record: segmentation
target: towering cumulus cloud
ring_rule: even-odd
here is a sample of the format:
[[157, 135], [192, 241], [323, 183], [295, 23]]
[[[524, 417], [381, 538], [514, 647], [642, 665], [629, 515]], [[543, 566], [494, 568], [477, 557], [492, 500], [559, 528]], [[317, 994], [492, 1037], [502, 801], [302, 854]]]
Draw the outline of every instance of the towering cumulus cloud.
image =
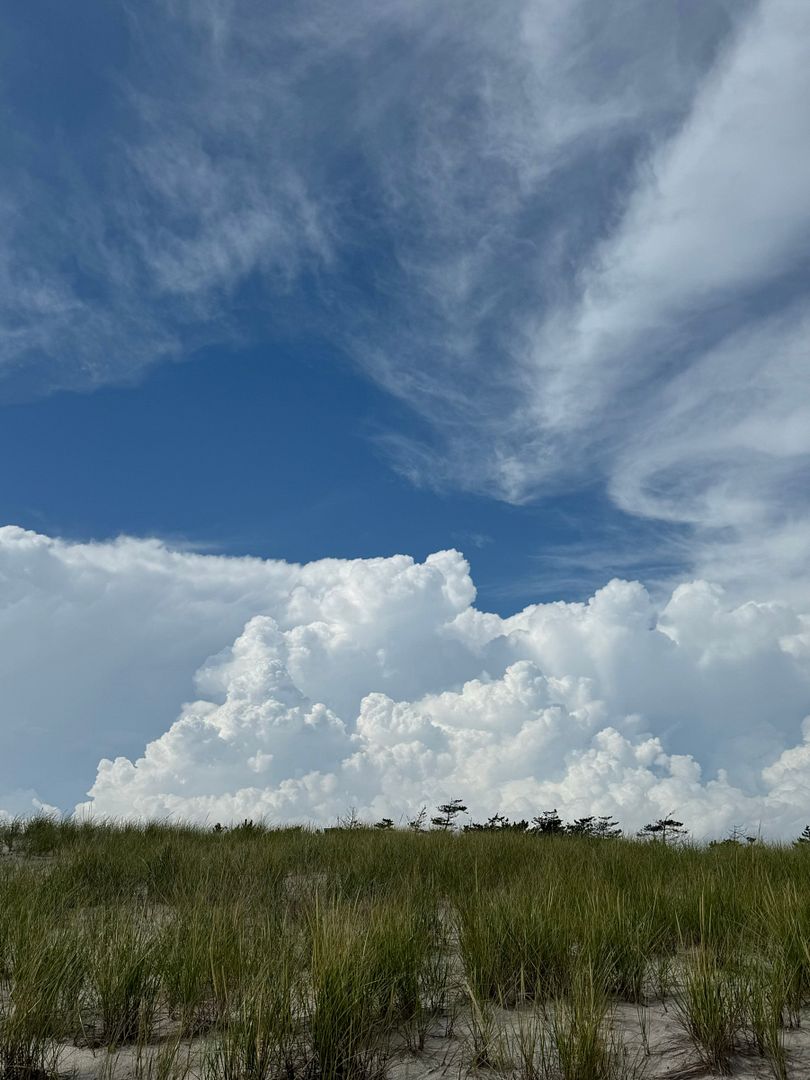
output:
[[[53, 793], [21, 790], [35, 786], [42, 747], [71, 766], [74, 783], [90, 783], [100, 749], [136, 748], [101, 760], [82, 813], [223, 820], [263, 815], [274, 821], [329, 822], [352, 806], [364, 817], [404, 815], [460, 794], [474, 811], [529, 815], [554, 805], [566, 814], [613, 813], [629, 828], [675, 810], [700, 835], [719, 833], [734, 825], [790, 836], [810, 813], [810, 721], [810, 618], [782, 603], [729, 603], [720, 589], [700, 580], [680, 585], [659, 609], [639, 583], [613, 580], [584, 603], [539, 604], [506, 618], [476, 610], [467, 561], [456, 551], [439, 552], [419, 564], [407, 556], [298, 565], [174, 552], [154, 541], [121, 540], [110, 544], [72, 545], [16, 529], [0, 529], [0, 573], [4, 583], [0, 635], [10, 747], [38, 707], [37, 740], [3, 779], [0, 807], [16, 812]], [[195, 671], [197, 699], [178, 708]], [[76, 690], [66, 697], [60, 680], [68, 670]], [[166, 649], [179, 676], [166, 676]], [[156, 716], [168, 716], [163, 733], [153, 729]], [[41, 678], [43, 656], [47, 656], [49, 679]]]
[[[2, 520], [53, 522], [87, 537], [122, 528], [269, 544], [288, 552], [428, 550], [467, 533], [447, 492], [490, 500], [469, 527], [489, 535], [515, 590], [522, 570], [507, 560], [513, 539], [552, 568], [544, 596], [569, 587], [588, 601], [535, 604], [507, 617], [478, 610], [469, 567], [459, 552], [299, 564], [174, 550], [153, 539], [76, 544], [12, 527], [0, 529], [0, 814], [55, 807], [102, 815], [329, 822], [353, 806], [362, 817], [399, 816], [459, 795], [475, 814], [615, 814], [627, 829], [672, 812], [703, 836], [738, 826], [789, 837], [810, 821], [810, 307], [810, 0], [384, 0], [144, 0], [94, 7], [81, 31], [52, 4], [48, 27], [23, 4], [8, 6], [9, 63], [0, 74], [8, 163], [0, 172], [0, 423]], [[352, 469], [365, 432], [400, 478], [425, 490], [404, 501], [375, 468]], [[301, 542], [308, 525], [289, 521], [285, 540], [274, 524], [305, 503], [320, 546]], [[335, 513], [364, 540], [338, 547]], [[175, 424], [191, 395], [200, 405], [195, 427]], [[192, 359], [175, 381], [157, 365]], [[543, 511], [572, 528], [537, 528]], [[51, 471], [65, 444], [75, 465]]]

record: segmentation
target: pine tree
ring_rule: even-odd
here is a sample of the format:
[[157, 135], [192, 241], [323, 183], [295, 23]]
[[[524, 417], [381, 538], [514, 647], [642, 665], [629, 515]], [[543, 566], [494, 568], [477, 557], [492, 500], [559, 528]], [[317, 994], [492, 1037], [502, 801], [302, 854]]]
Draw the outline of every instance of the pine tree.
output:
[[509, 819], [497, 813], [490, 817], [483, 823], [471, 821], [465, 824], [462, 828], [462, 832], [485, 831], [497, 831], [509, 825]]
[[437, 807], [439, 814], [431, 818], [431, 823], [434, 828], [445, 831], [451, 831], [454, 827], [456, 818], [459, 813], [463, 813], [467, 811], [467, 806], [463, 804], [461, 799], [454, 799], [447, 803], [442, 804]]
[[622, 831], [617, 822], [610, 815], [588, 816], [579, 818], [565, 826], [565, 831], [571, 835], [598, 838], [611, 838], [620, 836]]
[[516, 821], [506, 821], [502, 828], [515, 832], [525, 832], [529, 830], [529, 822], [525, 819], [521, 819]]
[[800, 835], [795, 842], [796, 846], [801, 845], [810, 844], [810, 825], [806, 825], [804, 829]]
[[540, 835], [558, 835], [564, 833], [564, 825], [555, 808], [551, 810], [546, 810], [532, 819], [532, 831]]
[[610, 815], [604, 815], [598, 817], [594, 825], [594, 835], [603, 838], [615, 838], [622, 835], [622, 830], [617, 821], [613, 819]]
[[686, 833], [682, 822], [670, 817], [666, 817], [645, 825], [638, 833], [639, 837], [659, 840], [665, 844], [676, 840]]
[[501, 814], [497, 813], [488, 818], [483, 827], [485, 830], [492, 831], [501, 829], [509, 825], [509, 819]]
[[572, 835], [581, 836], [593, 836], [595, 832], [595, 818], [592, 816], [588, 816], [577, 819], [566, 826], [566, 832]]

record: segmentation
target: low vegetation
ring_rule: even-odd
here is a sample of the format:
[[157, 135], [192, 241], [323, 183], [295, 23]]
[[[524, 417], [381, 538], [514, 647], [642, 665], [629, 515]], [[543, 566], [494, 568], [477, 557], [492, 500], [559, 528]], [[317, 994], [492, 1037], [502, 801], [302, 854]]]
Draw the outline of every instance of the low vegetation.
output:
[[[388, 820], [366, 828], [352, 815], [333, 830], [271, 829], [250, 821], [231, 829], [150, 823], [141, 826], [43, 819], [0, 826], [0, 1080], [43, 1080], [69, 1070], [73, 1047], [95, 1055], [99, 1075], [112, 1075], [123, 1047], [131, 1076], [145, 1080], [176, 1080], [190, 1073], [205, 1080], [378, 1080], [405, 1054], [418, 1055], [438, 1039], [454, 1046], [460, 1071], [490, 1070], [521, 1080], [618, 1080], [642, 1075], [649, 1060], [646, 1012], [663, 1004], [678, 1021], [694, 1068], [727, 1075], [742, 1061], [756, 1061], [778, 1080], [793, 1076], [786, 1041], [810, 999], [810, 843], [781, 846], [739, 840], [699, 848], [684, 841], [681, 823], [669, 818], [649, 826], [643, 838], [623, 839], [611, 818], [589, 818], [564, 826], [553, 810], [516, 824], [500, 816], [459, 829], [463, 806], [456, 799], [398, 829]], [[638, 1016], [638, 1037], [631, 1045], [615, 1019], [618, 1008]]]

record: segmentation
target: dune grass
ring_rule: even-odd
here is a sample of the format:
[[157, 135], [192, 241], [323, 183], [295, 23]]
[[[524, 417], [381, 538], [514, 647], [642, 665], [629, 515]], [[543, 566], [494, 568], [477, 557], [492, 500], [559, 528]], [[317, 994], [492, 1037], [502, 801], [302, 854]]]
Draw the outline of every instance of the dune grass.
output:
[[492, 1069], [526, 1080], [617, 1080], [637, 1076], [644, 1065], [619, 1042], [610, 1020], [617, 1002], [631, 1003], [640, 1010], [665, 994], [694, 1047], [695, 1060], [716, 1073], [727, 1073], [740, 1053], [760, 1056], [777, 1080], [791, 1075], [784, 1040], [810, 998], [810, 852], [801, 847], [719, 845], [709, 848], [615, 839], [502, 832], [271, 829], [249, 823], [230, 831], [153, 823], [141, 826], [43, 819], [5, 824], [0, 833], [0, 1080], [45, 1080], [57, 1074], [63, 1047], [133, 1048], [136, 1076], [160, 1080], [187, 1075], [191, 1042], [199, 1041], [196, 1074], [206, 1080], [379, 1080], [392, 1055], [423, 1050], [428, 1040], [455, 1031], [469, 1070]]

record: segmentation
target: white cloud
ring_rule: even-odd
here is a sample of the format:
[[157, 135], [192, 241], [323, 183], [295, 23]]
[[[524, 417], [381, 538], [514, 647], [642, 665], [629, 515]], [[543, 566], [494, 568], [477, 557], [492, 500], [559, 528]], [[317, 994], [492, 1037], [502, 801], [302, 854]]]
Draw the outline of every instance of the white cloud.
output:
[[[774, 637], [764, 642], [755, 627], [733, 659], [712, 657], [711, 646], [725, 640], [700, 618], [707, 588], [701, 583], [682, 587], [676, 600], [681, 633], [697, 622], [702, 630], [696, 643], [686, 638], [687, 658], [670, 637], [652, 673], [660, 677], [659, 698], [646, 715], [620, 712], [618, 699], [635, 697], [638, 669], [653, 656], [631, 658], [615, 648], [614, 599], [626, 617], [629, 593], [632, 614], [621, 626], [638, 645], [644, 635], [655, 640], [662, 632], [632, 618], [648, 606], [642, 589], [617, 582], [604, 589], [583, 612], [564, 605], [554, 615], [594, 622], [580, 639], [604, 629], [608, 639], [599, 646], [613, 663], [612, 680], [571, 675], [544, 675], [536, 662], [522, 658], [501, 669], [494, 649], [479, 657], [492, 671], [457, 688], [400, 702], [377, 690], [364, 696], [357, 716], [343, 726], [324, 705], [314, 706], [293, 687], [282, 664], [285, 637], [266, 619], [253, 619], [216, 670], [226, 698], [219, 706], [204, 701], [185, 707], [177, 722], [136, 761], [102, 761], [88, 802], [79, 811], [115, 815], [170, 815], [215, 820], [264, 815], [276, 821], [332, 820], [353, 805], [364, 818], [414, 813], [420, 807], [460, 793], [478, 816], [496, 809], [521, 817], [554, 805], [570, 816], [595, 812], [616, 814], [628, 828], [673, 811], [687, 819], [698, 836], [721, 832], [736, 824], [782, 836], [800, 829], [810, 809], [810, 752], [806, 743], [764, 756], [752, 745], [745, 783], [734, 785], [726, 769], [704, 775], [698, 759], [705, 752], [735, 765], [735, 750], [715, 709], [738, 702], [733, 684], [754, 656], [779, 652]], [[702, 711], [690, 729], [695, 755], [666, 753], [666, 737], [649, 733], [663, 718], [688, 705]], [[756, 740], [756, 723], [772, 705], [762, 692], [748, 716], [734, 715], [734, 735]], [[533, 643], [505, 627], [508, 647], [518, 653], [532, 650]], [[799, 734], [800, 706], [790, 718], [780, 702], [788, 742]], [[804, 706], [808, 700], [807, 670], [791, 672]], [[723, 681], [717, 694], [704, 694], [708, 683], [696, 669], [705, 664], [712, 682]], [[752, 621], [744, 611], [721, 613], [739, 628]], [[548, 646], [548, 626], [528, 632]], [[674, 685], [673, 669], [697, 686]], [[250, 676], [245, 678], [245, 658], [250, 657]], [[760, 775], [762, 760], [774, 761]]]
[[20, 817], [25, 818], [41, 814], [48, 815], [59, 815], [59, 809], [40, 800], [33, 789], [27, 790], [12, 790], [0, 794], [0, 822], [12, 820]]
[[136, 378], [144, 367], [210, 342], [305, 328], [350, 354], [363, 371], [426, 418], [436, 435], [425, 446], [396, 430], [380, 433], [398, 468], [416, 482], [470, 488], [519, 502], [588, 480], [603, 485], [621, 510], [690, 529], [681, 554], [697, 575], [764, 596], [801, 588], [810, 558], [810, 508], [801, 481], [810, 427], [806, 367], [806, 257], [810, 228], [809, 7], [794, 0], [707, 1], [686, 16], [677, 0], [615, 2], [607, 19], [597, 0], [509, 0], [504, 4], [400, 2], [284, 6], [153, 0], [147, 17], [131, 16], [126, 29], [134, 66], [119, 73], [114, 91], [117, 138], [100, 140], [102, 160], [53, 157], [53, 187], [37, 183], [23, 154], [0, 207], [5, 239], [0, 269], [6, 328], [0, 336], [0, 367], [27, 387], [81, 386]]
[[[590, 800], [630, 822], [682, 803], [684, 815], [721, 827], [735, 816], [789, 831], [805, 812], [803, 719], [808, 707], [810, 508], [804, 476], [810, 445], [806, 296], [810, 198], [810, 6], [790, 0], [702, 4], [686, 19], [679, 3], [601, 5], [592, 1], [519, 0], [503, 5], [357, 2], [300, 9], [171, 0], [130, 25], [138, 69], [120, 76], [120, 132], [95, 163], [53, 158], [53, 195], [20, 165], [2, 201], [0, 365], [47, 388], [134, 379], [147, 364], [296, 315], [296, 283], [305, 280], [309, 330], [327, 329], [367, 373], [434, 424], [436, 444], [417, 446], [397, 432], [385, 437], [400, 467], [417, 482], [451, 483], [516, 501], [595, 480], [624, 512], [690, 529], [681, 555], [706, 582], [681, 584], [657, 607], [639, 584], [611, 583], [587, 604], [542, 604], [505, 620], [472, 609], [474, 590], [459, 555], [290, 565], [171, 552], [156, 542], [73, 545], [13, 529], [0, 531], [0, 673], [4, 690], [0, 785], [17, 807], [40, 795], [62, 804], [88, 781], [100, 753], [110, 754], [93, 787], [96, 809], [329, 817], [350, 802], [382, 814], [393, 790], [406, 808], [453, 792], [516, 812], [555, 802], [577, 813]], [[259, 283], [258, 320], [234, 328], [230, 301], [244, 282]], [[197, 670], [201, 702], [178, 709]]]
[[[681, 558], [698, 575], [722, 582], [742, 595], [806, 595], [810, 556], [810, 511], [805, 480], [810, 419], [807, 367], [807, 255], [810, 232], [810, 118], [810, 7], [787, 0], [764, 0], [751, 8], [738, 7], [738, 25], [723, 38], [709, 71], [685, 80], [686, 93], [671, 92], [669, 123], [659, 110], [664, 101], [653, 93], [647, 114], [640, 103], [645, 84], [637, 48], [624, 69], [625, 98], [607, 93], [600, 108], [584, 109], [587, 130], [582, 139], [556, 141], [551, 133], [568, 132], [578, 107], [586, 101], [589, 78], [610, 89], [604, 32], [590, 25], [588, 63], [580, 67], [571, 36], [587, 5], [562, 22], [560, 57], [552, 49], [551, 72], [561, 56], [577, 57], [556, 84], [550, 109], [541, 91], [544, 53], [525, 84], [536, 90], [534, 123], [526, 127], [514, 200], [482, 240], [435, 264], [412, 263], [442, 308], [435, 335], [420, 322], [405, 360], [405, 378], [391, 358], [404, 346], [391, 343], [384, 382], [418, 406], [437, 424], [439, 448], [417, 445], [393, 433], [385, 440], [406, 475], [417, 482], [458, 484], [520, 503], [585, 482], [600, 482], [621, 511], [681, 528]], [[566, 171], [575, 154], [612, 146], [646, 128], [648, 142], [624, 161], [623, 182], [555, 200], [555, 174], [582, 185], [581, 167]], [[615, 201], [600, 209], [598, 229], [578, 235], [569, 210], [585, 216], [607, 189]], [[437, 185], [437, 223], [456, 209], [456, 187]], [[524, 242], [514, 269], [504, 239], [516, 221], [524, 221]], [[531, 206], [548, 208], [552, 200], [557, 233], [531, 217]], [[442, 154], [464, 163], [464, 150], [447, 138]], [[506, 281], [520, 281], [525, 294], [510, 299]], [[430, 357], [431, 376], [421, 376], [419, 354]], [[531, 9], [523, 26], [548, 26]], [[665, 60], [651, 44], [648, 55]]]
[[[781, 602], [736, 604], [706, 582], [683, 583], [660, 610], [639, 583], [612, 581], [585, 603], [541, 603], [506, 618], [476, 610], [467, 564], [458, 552], [441, 552], [418, 564], [406, 557], [297, 565], [172, 551], [152, 540], [76, 545], [7, 527], [0, 531], [0, 654], [4, 691], [0, 804], [7, 813], [31, 809], [33, 798], [63, 805], [97, 774], [83, 811], [119, 815], [166, 815], [220, 820], [265, 814], [276, 820], [330, 820], [353, 805], [366, 816], [401, 815], [461, 794], [475, 811], [530, 815], [552, 805], [567, 814], [614, 813], [630, 828], [676, 809], [699, 835], [739, 823], [788, 836], [810, 816], [810, 726], [809, 617]], [[197, 700], [179, 707], [196, 672]]]
[[762, 0], [723, 48], [710, 74], [699, 83], [688, 115], [639, 168], [615, 227], [579, 262], [577, 294], [525, 319], [512, 355], [520, 371], [524, 400], [510, 415], [493, 418], [496, 446], [484, 485], [518, 501], [580, 476], [603, 478], [614, 504], [632, 515], [688, 526], [692, 533], [684, 553], [695, 574], [723, 582], [743, 595], [805, 595], [810, 555], [810, 510], [804, 478], [810, 445], [810, 396], [807, 376], [807, 246], [810, 235], [810, 95], [810, 7], [787, 0]]
[[538, 327], [534, 347], [536, 397], [530, 420], [552, 445], [581, 449], [584, 430], [584, 454], [607, 452], [607, 488], [618, 506], [631, 513], [692, 526], [697, 531], [691, 552], [696, 572], [751, 590], [802, 587], [810, 557], [810, 508], [802, 479], [810, 446], [810, 400], [807, 377], [807, 245], [810, 238], [810, 120], [802, 103], [810, 96], [810, 8], [786, 0], [764, 0], [699, 91], [687, 122], [648, 162], [616, 231], [598, 248], [583, 275], [583, 293], [576, 307]]
[[[48, 784], [39, 794], [64, 806], [84, 792], [101, 752], [135, 756], [145, 741], [164, 731], [189, 693], [193, 674], [205, 658], [228, 646], [253, 614], [271, 614], [295, 642], [291, 668], [296, 678], [304, 678], [316, 698], [321, 695], [321, 679], [331, 682], [336, 708], [350, 715], [358, 708], [372, 668], [379, 671], [378, 686], [397, 695], [410, 696], [423, 686], [438, 688], [455, 666], [458, 679], [474, 673], [460, 646], [449, 641], [441, 654], [418, 640], [426, 624], [444, 612], [447, 620], [470, 601], [474, 593], [463, 565], [444, 555], [417, 566], [408, 558], [346, 562], [328, 560], [303, 567], [258, 559], [205, 556], [169, 550], [158, 542], [124, 538], [112, 543], [74, 544], [10, 527], [0, 529], [0, 681], [3, 687], [3, 715], [0, 724], [0, 791]], [[417, 684], [409, 669], [413, 649], [423, 648]], [[387, 607], [387, 597], [404, 593], [401, 604]], [[204, 669], [200, 676], [207, 692], [215, 692]]]
[[[582, 296], [569, 318], [559, 317], [540, 330], [534, 357], [543, 376], [537, 406], [542, 424], [553, 431], [578, 430], [641, 383], [650, 383], [672, 363], [672, 351], [700, 347], [703, 327], [688, 324], [699, 315], [707, 320], [732, 297], [745, 297], [747, 288], [760, 287], [804, 259], [810, 234], [810, 120], [802, 103], [810, 96], [810, 10], [789, 0], [766, 0], [744, 25], [739, 36], [701, 86], [686, 122], [652, 157], [641, 172], [617, 229], [591, 254], [591, 265], [584, 271]], [[679, 367], [692, 366], [688, 350]], [[731, 385], [738, 393], [743, 381], [737, 376]], [[745, 312], [737, 312], [738, 321], [747, 322]], [[726, 422], [725, 410], [716, 410]]]
[[[494, 9], [488, 4], [373, 3], [353, 0], [339, 9], [321, 0], [304, 8], [152, 0], [146, 17], [129, 12], [122, 26], [132, 60], [109, 85], [116, 123], [114, 140], [104, 129], [99, 160], [60, 139], [52, 156], [52, 184], [44, 188], [24, 152], [31, 134], [23, 129], [16, 169], [7, 186], [3, 275], [7, 322], [0, 362], [7, 370], [50, 362], [39, 378], [48, 387], [133, 379], [144, 365], [192, 350], [201, 340], [256, 331], [233, 323], [229, 299], [248, 277], [259, 281], [267, 314], [282, 322], [301, 274], [321, 277], [330, 303], [319, 315], [309, 295], [306, 315], [316, 331], [325, 314], [328, 337], [345, 345], [375, 378], [438, 421], [453, 401], [446, 369], [465, 372], [459, 398], [473, 399], [493, 318], [509, 326], [542, 301], [543, 270], [560, 277], [572, 254], [543, 218], [569, 229], [582, 212], [567, 192], [566, 168], [581, 181], [607, 153], [625, 154], [683, 115], [718, 46], [749, 5], [741, 3], [731, 17], [724, 3], [708, 1], [687, 26], [675, 1], [658, 5], [654, 13], [635, 0], [615, 4], [608, 20], [592, 0], [510, 0]], [[359, 258], [375, 264], [368, 295], [342, 276]], [[67, 253], [81, 266], [82, 276], [71, 275]], [[84, 124], [101, 123], [89, 109]]]

